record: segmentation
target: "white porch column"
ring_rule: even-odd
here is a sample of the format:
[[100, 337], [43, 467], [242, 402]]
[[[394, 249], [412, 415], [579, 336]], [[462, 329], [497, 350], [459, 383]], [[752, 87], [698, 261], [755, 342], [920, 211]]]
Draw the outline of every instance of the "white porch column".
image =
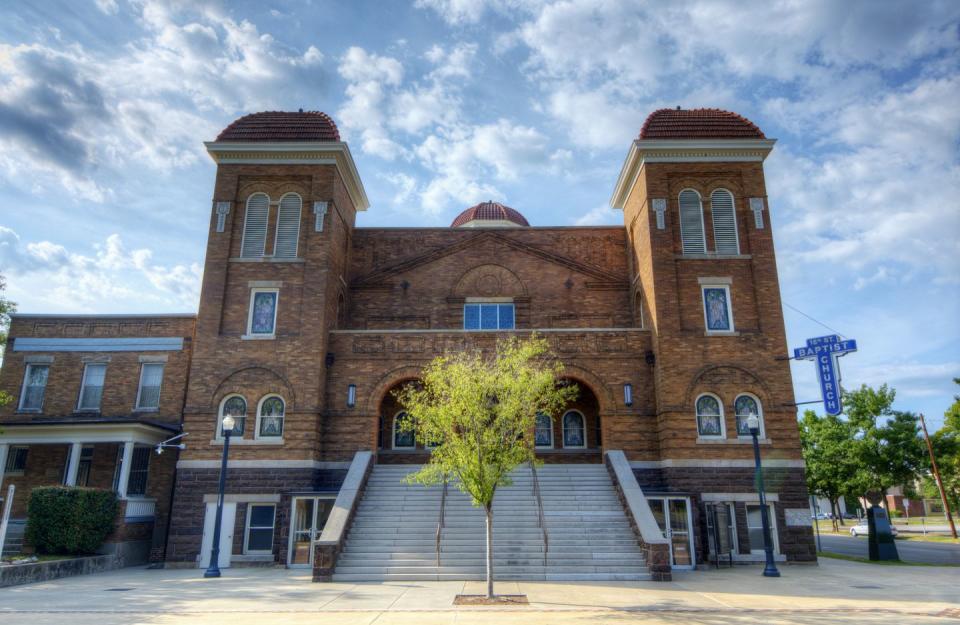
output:
[[120, 476], [117, 489], [117, 493], [120, 498], [125, 499], [127, 495], [128, 484], [132, 463], [132, 459], [134, 448], [134, 442], [124, 442]]
[[5, 443], [0, 443], [0, 498], [4, 497], [2, 488], [5, 471], [5, 469], [9, 451], [9, 444]]
[[76, 484], [79, 464], [82, 453], [82, 443], [72, 443], [70, 449], [69, 462], [65, 481], [65, 485], [70, 486], [75, 486]]

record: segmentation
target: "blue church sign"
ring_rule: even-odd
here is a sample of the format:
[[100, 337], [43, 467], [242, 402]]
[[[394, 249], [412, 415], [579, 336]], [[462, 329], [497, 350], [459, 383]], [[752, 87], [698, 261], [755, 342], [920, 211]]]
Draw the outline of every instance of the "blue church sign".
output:
[[839, 368], [837, 358], [851, 352], [857, 351], [856, 340], [843, 340], [840, 336], [831, 335], [807, 340], [807, 346], [794, 349], [794, 358], [801, 360], [814, 360], [817, 364], [817, 370], [826, 413], [832, 415], [839, 415], [842, 411]]

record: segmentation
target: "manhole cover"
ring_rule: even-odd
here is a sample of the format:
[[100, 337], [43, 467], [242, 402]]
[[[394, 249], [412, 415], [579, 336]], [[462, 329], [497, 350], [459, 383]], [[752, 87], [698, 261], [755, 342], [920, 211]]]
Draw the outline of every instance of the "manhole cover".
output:
[[107, 588], [109, 589], [105, 589], [105, 591], [120, 592], [131, 591], [135, 589], [133, 588]]

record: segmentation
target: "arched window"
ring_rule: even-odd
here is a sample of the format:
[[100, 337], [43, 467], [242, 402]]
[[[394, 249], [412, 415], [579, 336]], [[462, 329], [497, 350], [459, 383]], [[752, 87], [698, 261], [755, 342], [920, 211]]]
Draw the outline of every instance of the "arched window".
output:
[[698, 433], [699, 437], [708, 437], [725, 438], [725, 433], [722, 408], [722, 402], [714, 395], [705, 394], [697, 398], [696, 405], [696, 410]]
[[679, 195], [680, 222], [682, 249], [684, 254], [706, 254], [706, 247], [701, 197], [695, 190], [685, 189]]
[[535, 448], [548, 449], [553, 447], [553, 420], [551, 416], [543, 413], [538, 413], [536, 416], [534, 437], [535, 439]]
[[283, 436], [285, 409], [285, 402], [280, 396], [274, 395], [269, 395], [262, 399], [258, 411], [258, 438], [277, 438]]
[[265, 249], [270, 200], [266, 193], [255, 193], [248, 197], [246, 204], [244, 227], [241, 248], [241, 257], [248, 258], [260, 257], [264, 255]]
[[764, 434], [762, 409], [759, 400], [754, 396], [746, 394], [741, 394], [735, 400], [735, 409], [737, 432], [738, 436], [750, 437], [751, 435], [747, 421], [751, 415], [756, 415], [759, 420], [759, 436], [762, 438]]
[[274, 250], [274, 258], [297, 258], [299, 232], [300, 228], [302, 203], [301, 197], [295, 193], [287, 193], [281, 198], [278, 211]]
[[245, 430], [245, 421], [247, 409], [247, 404], [245, 399], [239, 395], [229, 395], [222, 400], [220, 408], [217, 428], [218, 432], [217, 437], [218, 439], [223, 437], [222, 421], [224, 417], [229, 416], [233, 417], [235, 423], [230, 435], [236, 437], [242, 437]]
[[408, 413], [404, 411], [400, 411], [395, 416], [393, 422], [393, 449], [414, 449], [416, 445], [416, 439], [414, 429], [402, 426], [410, 420]]
[[739, 247], [734, 202], [732, 193], [725, 189], [717, 189], [711, 193], [711, 211], [714, 234], [715, 251], [719, 254], [739, 254]]
[[571, 410], [564, 414], [562, 421], [563, 431], [563, 444], [564, 448], [586, 448], [585, 428], [584, 417], [579, 411]]

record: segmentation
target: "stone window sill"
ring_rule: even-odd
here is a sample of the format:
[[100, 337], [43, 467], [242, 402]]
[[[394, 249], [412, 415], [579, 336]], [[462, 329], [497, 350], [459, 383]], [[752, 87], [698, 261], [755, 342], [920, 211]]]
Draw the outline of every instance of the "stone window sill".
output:
[[752, 254], [721, 254], [708, 252], [703, 254], [675, 254], [675, 258], [679, 260], [747, 260], [752, 259]]
[[159, 411], [159, 407], [148, 408], [150, 407], [146, 407], [142, 408], [136, 408], [133, 413], [155, 413]]
[[740, 336], [740, 331], [707, 331], [703, 334], [708, 337], [725, 336]]
[[240, 336], [241, 340], [276, 340], [276, 334], [265, 335], [267, 334], [245, 334]]
[[[730, 438], [706, 437], [698, 436], [697, 441], [696, 439], [697, 444], [741, 444], [752, 445], [752, 438]], [[761, 438], [757, 441], [762, 445], [768, 445], [772, 443], [769, 438]]]
[[[276, 446], [283, 445], [285, 441], [283, 438], [255, 439], [235, 438], [231, 437], [231, 445], [257, 445]], [[210, 441], [211, 445], [221, 446], [225, 443], [223, 439], [214, 439]]]

